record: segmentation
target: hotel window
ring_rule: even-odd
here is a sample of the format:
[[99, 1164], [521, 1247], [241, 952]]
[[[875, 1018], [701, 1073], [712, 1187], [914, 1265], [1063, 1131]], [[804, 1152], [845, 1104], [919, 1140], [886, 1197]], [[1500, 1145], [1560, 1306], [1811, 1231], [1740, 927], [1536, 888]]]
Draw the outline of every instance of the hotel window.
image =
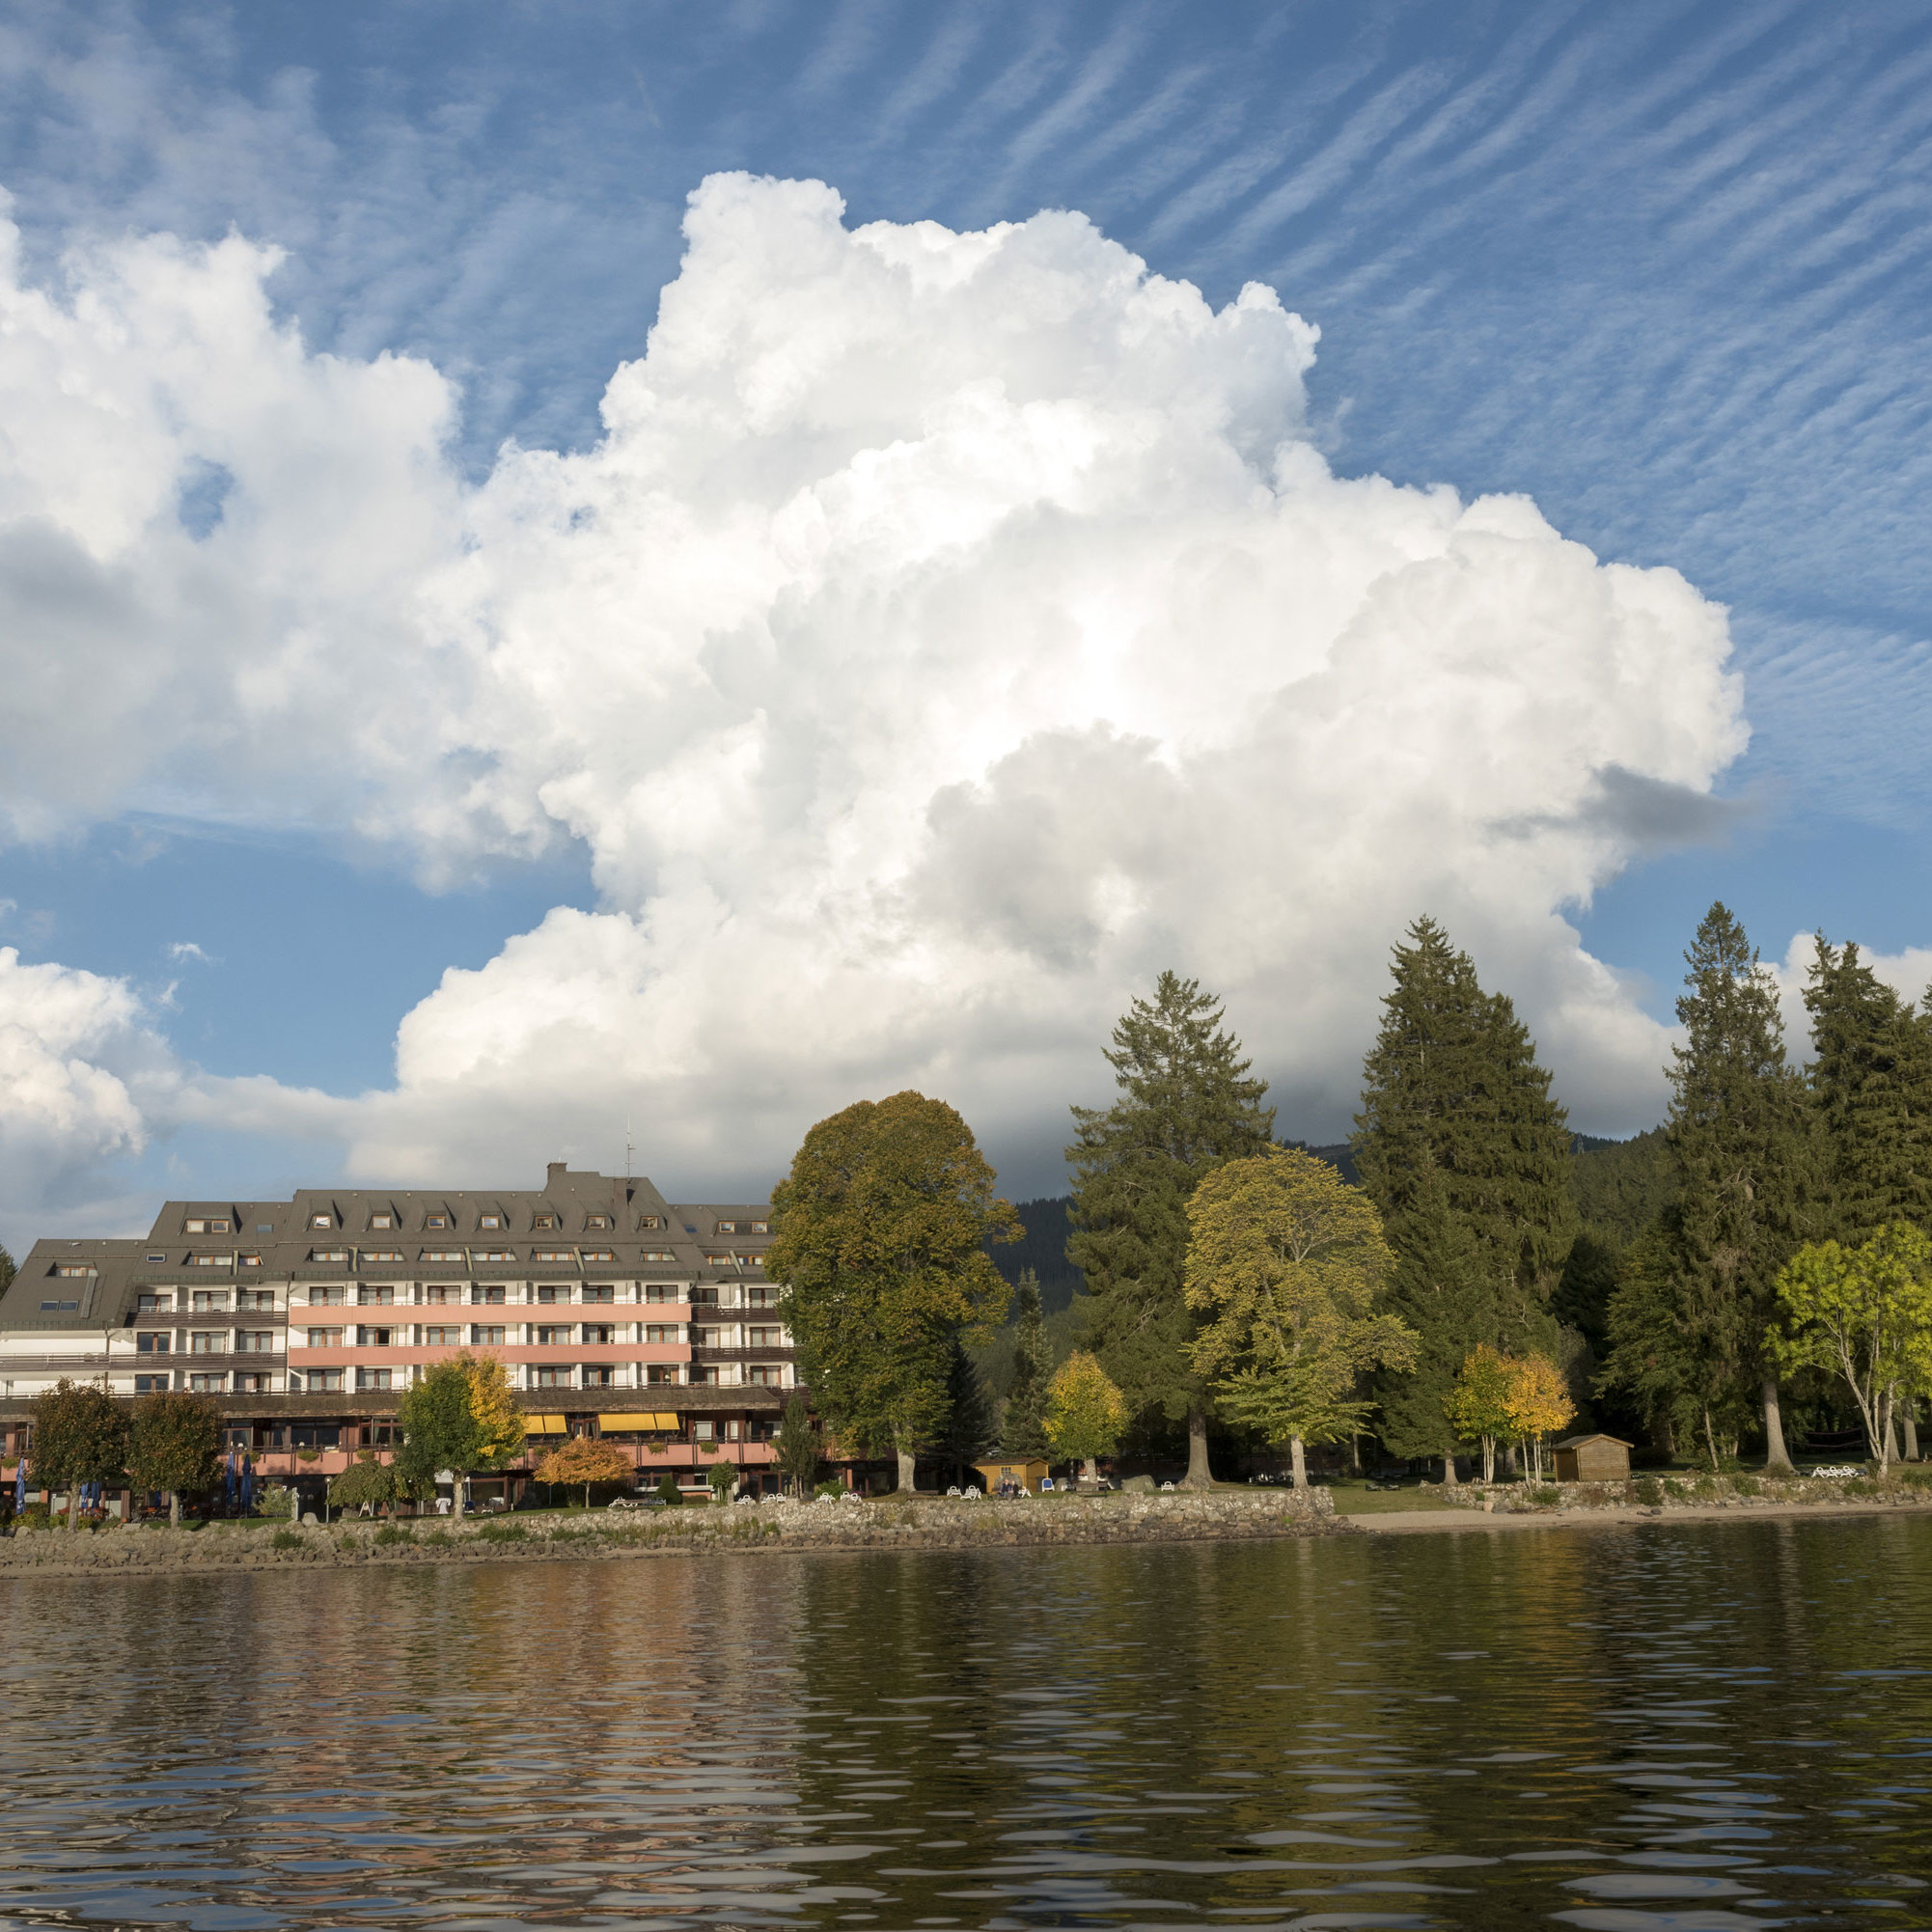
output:
[[427, 1288], [425, 1296], [427, 1305], [440, 1307], [460, 1303], [462, 1299], [462, 1289], [444, 1285], [432, 1285]]
[[682, 1341], [682, 1324], [646, 1324], [646, 1340], [649, 1343], [676, 1344]]
[[538, 1304], [547, 1306], [568, 1304], [572, 1298], [572, 1289], [566, 1285], [540, 1285], [537, 1291], [537, 1300]]
[[583, 1385], [586, 1389], [596, 1388], [609, 1388], [615, 1386], [615, 1369], [606, 1366], [586, 1366], [583, 1370]]
[[194, 1373], [187, 1376], [188, 1389], [193, 1393], [217, 1394], [226, 1393], [227, 1378], [225, 1373]]
[[555, 1213], [539, 1212], [534, 1215], [532, 1224], [534, 1231], [553, 1231], [559, 1228], [559, 1218]]
[[637, 1225], [640, 1231], [663, 1230], [667, 1225], [663, 1217], [651, 1214], [641, 1215]]
[[507, 1329], [504, 1325], [472, 1325], [472, 1343], [477, 1346], [497, 1347], [506, 1345]]
[[233, 1265], [233, 1256], [225, 1254], [213, 1254], [196, 1253], [188, 1256], [188, 1265], [201, 1268], [226, 1268]]
[[719, 1234], [735, 1235], [747, 1231], [747, 1224], [742, 1224], [734, 1220], [721, 1220], [716, 1223], [714, 1231]]
[[271, 1377], [263, 1372], [236, 1373], [234, 1379], [235, 1393], [260, 1394], [270, 1393]]
[[170, 1393], [173, 1378], [167, 1373], [137, 1374], [134, 1378], [134, 1394], [140, 1394]]
[[729, 1268], [735, 1265], [735, 1256], [729, 1253], [706, 1253], [704, 1258], [708, 1266], [719, 1268]]
[[459, 1249], [424, 1249], [421, 1254], [421, 1258], [425, 1263], [459, 1264], [465, 1260], [465, 1252]]
[[502, 1285], [472, 1285], [469, 1302], [476, 1306], [507, 1306], [507, 1288]]
[[765, 1220], [753, 1220], [750, 1225], [750, 1232], [755, 1235], [768, 1235], [770, 1231], [770, 1223]]
[[325, 1212], [312, 1215], [309, 1226], [313, 1228], [325, 1229], [334, 1227], [333, 1217]]
[[340, 1392], [345, 1389], [345, 1370], [340, 1367], [308, 1370], [305, 1377], [307, 1390], [312, 1393]]
[[272, 1311], [276, 1306], [274, 1291], [266, 1289], [252, 1290], [244, 1289], [237, 1294], [237, 1304], [240, 1309], [256, 1311]]
[[678, 1365], [651, 1365], [647, 1367], [646, 1376], [647, 1384], [652, 1386], [678, 1385], [680, 1380], [680, 1370]]
[[340, 1286], [312, 1286], [308, 1293], [309, 1306], [344, 1306], [345, 1299], [345, 1289]]
[[404, 1257], [400, 1250], [387, 1249], [371, 1249], [363, 1251], [362, 1257], [363, 1264], [379, 1263], [401, 1263]]
[[373, 1215], [369, 1225], [372, 1229], [388, 1229], [395, 1225], [393, 1216], [389, 1213], [378, 1213]]
[[674, 1252], [666, 1250], [649, 1249], [643, 1251], [642, 1259], [648, 1263], [668, 1263], [675, 1262], [676, 1257]]
[[334, 1348], [342, 1346], [345, 1333], [343, 1327], [310, 1327], [306, 1330], [307, 1345], [313, 1348]]
[[479, 1225], [481, 1228], [488, 1230], [500, 1229], [503, 1226], [503, 1217], [497, 1213], [484, 1213], [480, 1218]]
[[776, 1308], [778, 1290], [773, 1286], [761, 1284], [746, 1285], [744, 1292], [744, 1304], [749, 1310], [768, 1310]]
[[275, 1232], [274, 1224], [255, 1224], [255, 1232], [259, 1235], [267, 1235]]
[[691, 1340], [695, 1346], [705, 1347], [713, 1347], [719, 1345], [720, 1331], [714, 1328], [700, 1328], [694, 1327], [691, 1331]]
[[167, 1258], [165, 1253], [152, 1252], [146, 1256], [146, 1264], [151, 1265], [157, 1265], [164, 1264]]
[[538, 1326], [535, 1330], [536, 1346], [568, 1346], [571, 1340], [572, 1331], [570, 1324], [561, 1325]]
[[225, 1311], [228, 1306], [228, 1298], [225, 1291], [213, 1290], [194, 1290], [192, 1296], [192, 1310], [197, 1312]]
[[390, 1307], [394, 1305], [395, 1292], [392, 1285], [360, 1285], [357, 1291], [357, 1302], [359, 1306]]
[[236, 1257], [239, 1266], [243, 1268], [260, 1268], [262, 1264], [262, 1257], [259, 1253], [243, 1253]]
[[612, 1216], [599, 1213], [593, 1213], [587, 1217], [586, 1225], [587, 1229], [594, 1231], [609, 1230], [613, 1226]]
[[56, 1277], [69, 1279], [90, 1277], [96, 1271], [86, 1263], [57, 1265], [53, 1271]]
[[585, 1304], [605, 1305], [615, 1305], [616, 1293], [614, 1285], [586, 1285], [582, 1291], [582, 1299]]
[[753, 1347], [778, 1347], [784, 1345], [783, 1330], [775, 1326], [755, 1326], [747, 1330], [747, 1344]]
[[451, 1225], [447, 1213], [430, 1213], [426, 1217], [425, 1228], [428, 1230], [447, 1230]]
[[533, 1262], [545, 1263], [570, 1263], [576, 1258], [573, 1250], [553, 1248], [533, 1251], [531, 1258]]
[[617, 1261], [615, 1252], [610, 1250], [592, 1250], [586, 1249], [581, 1257], [584, 1262], [609, 1264]]
[[394, 1371], [388, 1368], [360, 1368], [356, 1370], [356, 1390], [361, 1391], [386, 1391], [392, 1388]]
[[718, 1386], [722, 1381], [721, 1370], [716, 1366], [694, 1366], [690, 1372], [690, 1379], [693, 1384], [704, 1386]]
[[174, 1304], [172, 1294], [144, 1292], [138, 1296], [138, 1312], [146, 1314], [172, 1312]]
[[308, 1257], [311, 1262], [345, 1264], [348, 1260], [347, 1250], [339, 1248], [324, 1249], [313, 1247]]
[[583, 1340], [586, 1345], [611, 1345], [615, 1339], [615, 1327], [611, 1324], [585, 1324], [583, 1330]]
[[573, 1371], [567, 1366], [538, 1366], [533, 1372], [533, 1387], [539, 1389], [567, 1388], [573, 1387]]
[[681, 1286], [674, 1284], [649, 1284], [645, 1292], [646, 1301], [650, 1304], [679, 1303], [685, 1299], [685, 1292]]
[[783, 1368], [778, 1365], [752, 1365], [745, 1370], [745, 1379], [748, 1384], [756, 1386], [781, 1386], [783, 1379]]
[[273, 1331], [240, 1331], [235, 1339], [238, 1352], [272, 1353], [275, 1348], [275, 1335]]
[[696, 1284], [688, 1292], [689, 1299], [695, 1304], [713, 1307], [718, 1305], [719, 1296], [717, 1287], [712, 1284]]
[[393, 1330], [389, 1327], [358, 1325], [355, 1344], [359, 1347], [373, 1347], [386, 1348], [392, 1345]]
[[479, 1249], [472, 1255], [472, 1259], [481, 1262], [508, 1262], [515, 1259], [513, 1252], [506, 1249]]
[[716, 1424], [711, 1419], [696, 1419], [693, 1423], [692, 1433], [695, 1440], [706, 1443], [713, 1441], [716, 1435]]
[[227, 1233], [232, 1231], [229, 1218], [198, 1218], [186, 1220], [183, 1230], [190, 1233]]
[[423, 1328], [423, 1345], [433, 1347], [455, 1347], [460, 1345], [460, 1327], [456, 1325], [432, 1325]]
[[173, 1337], [167, 1332], [138, 1333], [136, 1339], [136, 1354], [165, 1355], [171, 1353]]

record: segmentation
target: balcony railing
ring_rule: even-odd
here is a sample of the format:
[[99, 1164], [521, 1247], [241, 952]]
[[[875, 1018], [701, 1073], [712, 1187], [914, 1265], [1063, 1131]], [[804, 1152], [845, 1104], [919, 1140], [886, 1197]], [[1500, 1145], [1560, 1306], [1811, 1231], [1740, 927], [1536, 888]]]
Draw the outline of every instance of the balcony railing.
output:
[[769, 1363], [775, 1366], [792, 1361], [795, 1351], [788, 1345], [730, 1346], [699, 1344], [692, 1347], [691, 1359], [694, 1365], [718, 1365], [737, 1363]]

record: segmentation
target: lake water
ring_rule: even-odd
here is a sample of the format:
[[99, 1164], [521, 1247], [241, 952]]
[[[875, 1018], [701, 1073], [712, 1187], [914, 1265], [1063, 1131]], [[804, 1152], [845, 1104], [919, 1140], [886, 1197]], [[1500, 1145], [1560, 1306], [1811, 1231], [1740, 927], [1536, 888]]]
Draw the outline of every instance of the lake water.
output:
[[1624, 1932], [1815, 1924], [1932, 1926], [1932, 1520], [1861, 1519], [1206, 1546], [441, 1567], [178, 1579], [16, 1580], [4, 1587], [8, 1670], [0, 1729], [0, 1925], [491, 1927], [613, 1925], [935, 1927], [1506, 1927], [1559, 1924]]

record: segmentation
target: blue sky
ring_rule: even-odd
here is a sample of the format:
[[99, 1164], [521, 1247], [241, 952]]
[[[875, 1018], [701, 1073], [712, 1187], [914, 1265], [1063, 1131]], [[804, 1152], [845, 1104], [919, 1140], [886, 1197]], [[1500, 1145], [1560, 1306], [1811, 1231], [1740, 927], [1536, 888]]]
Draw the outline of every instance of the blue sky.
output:
[[[1309, 431], [1339, 476], [1531, 496], [1550, 524], [1607, 562], [1670, 567], [1728, 613], [1752, 746], [1714, 778], [1737, 810], [1646, 832], [1570, 923], [1653, 1018], [1668, 1018], [1682, 945], [1712, 897], [1727, 898], [1770, 955], [1814, 925], [1892, 954], [1932, 944], [1926, 902], [1927, 552], [1932, 6], [1701, 5], [726, 5], [77, 7], [14, 15], [0, 39], [0, 177], [22, 233], [26, 281], [59, 287], [62, 252], [88, 238], [238, 235], [284, 252], [266, 287], [312, 354], [421, 357], [457, 387], [450, 462], [473, 485], [488, 479], [501, 447], [589, 451], [611, 373], [643, 354], [662, 289], [678, 274], [687, 196], [720, 170], [827, 181], [845, 199], [846, 224], [932, 222], [962, 231], [1065, 207], [1218, 308], [1258, 280], [1321, 332], [1306, 393]], [[195, 1068], [350, 1095], [391, 1081], [397, 1026], [452, 967], [478, 969], [554, 907], [610, 905], [585, 841], [560, 835], [447, 863], [336, 811], [207, 801], [186, 776], [156, 780], [0, 850], [0, 944], [133, 987], [148, 1029]], [[208, 1163], [267, 1186], [341, 1163], [345, 1129], [227, 1131], [203, 1112], [51, 1186], [46, 1201], [127, 1199]], [[1050, 1179], [1049, 1122], [1002, 1129], [1029, 1184]], [[1642, 1122], [1578, 1078], [1577, 1124], [1622, 1132]], [[1333, 1131], [1337, 1101], [1315, 1081], [1305, 1126]]]

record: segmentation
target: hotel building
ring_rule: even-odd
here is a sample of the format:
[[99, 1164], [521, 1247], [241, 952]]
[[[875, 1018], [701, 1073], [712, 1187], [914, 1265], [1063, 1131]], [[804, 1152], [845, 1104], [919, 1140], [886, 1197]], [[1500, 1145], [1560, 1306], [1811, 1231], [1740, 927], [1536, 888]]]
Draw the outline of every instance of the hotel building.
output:
[[530, 1450], [509, 1477], [474, 1487], [515, 1496], [550, 1437], [593, 1433], [628, 1449], [647, 1481], [668, 1471], [689, 1486], [725, 1458], [755, 1491], [770, 1485], [771, 1439], [795, 1366], [762, 1265], [770, 1228], [765, 1204], [672, 1204], [649, 1182], [553, 1166], [536, 1191], [310, 1190], [279, 1202], [173, 1201], [163, 1207], [147, 1240], [56, 1239], [37, 1242], [0, 1303], [0, 1427], [9, 1455], [18, 1450], [33, 1397], [62, 1376], [106, 1382], [120, 1396], [180, 1389], [208, 1394], [229, 1416], [229, 1442], [251, 1452], [261, 1475], [294, 1478], [307, 1496], [364, 1448], [388, 1449], [400, 1394], [428, 1365], [465, 1350], [500, 1358], [530, 1420]]

